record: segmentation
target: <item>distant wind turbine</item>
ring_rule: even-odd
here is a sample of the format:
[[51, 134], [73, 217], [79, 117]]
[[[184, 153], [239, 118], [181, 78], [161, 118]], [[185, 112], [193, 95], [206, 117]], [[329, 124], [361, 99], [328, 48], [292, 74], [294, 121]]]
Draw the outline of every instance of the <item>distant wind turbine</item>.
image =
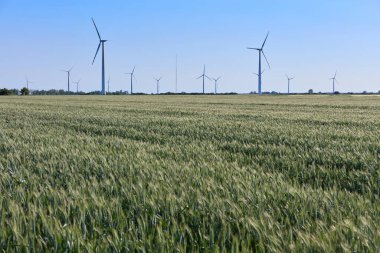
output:
[[335, 92], [335, 82], [339, 83], [336, 78], [337, 74], [337, 73], [336, 71], [334, 77], [333, 77], [329, 79], [333, 81], [333, 95]]
[[110, 88], [109, 90], [110, 85], [109, 87], [110, 81], [110, 75], [107, 82], [107, 93], [110, 93]]
[[176, 71], [175, 76], [176, 74], [175, 79], [175, 92], [178, 93], [178, 53], [176, 56]]
[[133, 78], [135, 78], [134, 71], [135, 73], [135, 67], [136, 67], [135, 65], [132, 71], [133, 72], [127, 73], [123, 73], [129, 75], [130, 75], [130, 84], [131, 96], [133, 93]]
[[247, 49], [252, 50], [257, 50], [259, 53], [259, 62], [258, 79], [258, 92], [260, 96], [262, 93], [262, 74], [261, 67], [262, 69], [261, 62], [261, 55], [263, 55], [267, 63], [269, 68], [270, 68], [270, 65], [265, 54], [263, 50], [266, 43], [267, 39], [269, 35], [269, 32], [268, 32], [266, 37], [261, 47], [262, 48], [252, 48], [248, 47]]
[[108, 41], [106, 40], [102, 40], [102, 39], [99, 32], [97, 27], [93, 18], [92, 19], [93, 23], [96, 30], [97, 34], [99, 38], [99, 44], [95, 55], [93, 60], [92, 65], [93, 65], [97, 55], [100, 48], [101, 46], [102, 48], [102, 95], [106, 95], [105, 86], [105, 59], [104, 43]]
[[[259, 74], [254, 72], [253, 74], [257, 76], [259, 79]], [[261, 77], [262, 75], [265, 71], [264, 69], [261, 73]]]
[[220, 77], [216, 78], [212, 78], [213, 82], [214, 80], [215, 90], [215, 94], [217, 94], [217, 85], [218, 81], [222, 78]]
[[32, 84], [31, 80], [30, 82], [27, 76], [26, 77], [26, 88], [29, 89], [29, 84]]
[[198, 79], [202, 78], [203, 80], [203, 94], [205, 94], [205, 77], [209, 79], [210, 80], [212, 79], [206, 75], [206, 69], [204, 64], [204, 67], [203, 74], [196, 79]]
[[[260, 75], [254, 72], [253, 74], [257, 76], [258, 76]], [[261, 76], [265, 71], [264, 69], [261, 73]]]
[[73, 82], [77, 85], [76, 86], [77, 93], [79, 93], [79, 84], [81, 80], [80, 78], [77, 82]]
[[290, 76], [286, 75], [288, 82], [288, 94], [290, 94], [290, 81], [294, 79], [295, 77], [290, 78], [288, 77]]
[[156, 82], [157, 94], [159, 94], [159, 84], [162, 78], [162, 77], [158, 78], [152, 78], [157, 81]]
[[67, 73], [67, 91], [70, 92], [70, 75], [73, 68], [72, 66], [69, 70], [62, 70], [62, 71]]

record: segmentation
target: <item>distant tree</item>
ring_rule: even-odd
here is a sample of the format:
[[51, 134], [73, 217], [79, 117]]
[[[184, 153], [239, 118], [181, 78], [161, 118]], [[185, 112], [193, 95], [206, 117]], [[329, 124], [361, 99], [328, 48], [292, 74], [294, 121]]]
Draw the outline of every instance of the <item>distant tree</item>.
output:
[[380, 94], [380, 90], [379, 89], [378, 94]]
[[308, 92], [309, 94], [313, 94], [314, 93], [313, 89], [309, 89]]
[[362, 94], [367, 94], [367, 91], [363, 91]]
[[334, 94], [340, 94], [340, 92], [339, 91], [335, 91]]
[[11, 95], [12, 94], [11, 90], [9, 90], [5, 88], [1, 89], [0, 90], [0, 95]]
[[23, 87], [20, 92], [21, 92], [21, 95], [25, 96], [30, 94], [30, 92], [28, 88], [24, 87]]

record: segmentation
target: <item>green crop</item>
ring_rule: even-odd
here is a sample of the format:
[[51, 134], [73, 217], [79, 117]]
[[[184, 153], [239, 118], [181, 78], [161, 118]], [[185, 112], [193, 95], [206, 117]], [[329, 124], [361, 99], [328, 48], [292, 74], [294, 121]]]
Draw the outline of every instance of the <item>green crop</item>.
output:
[[241, 96], [132, 96], [0, 97], [0, 251], [9, 252], [247, 252], [378, 252], [380, 245], [380, 96]]

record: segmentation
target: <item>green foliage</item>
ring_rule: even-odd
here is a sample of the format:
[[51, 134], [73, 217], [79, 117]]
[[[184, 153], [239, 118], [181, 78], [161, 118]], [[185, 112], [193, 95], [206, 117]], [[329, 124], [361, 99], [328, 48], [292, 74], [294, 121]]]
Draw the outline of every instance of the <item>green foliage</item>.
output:
[[380, 242], [380, 98], [376, 96], [314, 96], [121, 96], [9, 97], [0, 99], [0, 251], [11, 252], [217, 252], [377, 252]]
[[0, 89], [0, 96], [7, 95], [18, 95], [18, 90], [16, 89], [11, 89], [4, 88]]
[[29, 95], [30, 93], [29, 89], [25, 87], [23, 88], [22, 88], [20, 92], [22, 96], [23, 95], [26, 96], [24, 95]]

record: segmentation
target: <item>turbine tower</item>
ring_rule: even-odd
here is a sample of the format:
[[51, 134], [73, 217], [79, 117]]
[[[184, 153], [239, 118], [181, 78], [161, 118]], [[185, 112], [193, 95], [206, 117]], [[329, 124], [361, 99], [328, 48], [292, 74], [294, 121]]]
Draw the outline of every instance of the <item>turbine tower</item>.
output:
[[67, 91], [70, 92], [70, 75], [73, 68], [72, 66], [69, 70], [62, 70], [62, 71], [67, 73]]
[[295, 77], [290, 78], [288, 77], [290, 76], [286, 75], [288, 82], [288, 94], [290, 94], [290, 81], [294, 79]]
[[156, 80], [156, 82], [157, 94], [159, 94], [159, 82], [161, 81], [162, 77], [158, 78], [159, 79], [155, 78], [152, 79]]
[[108, 41], [106, 40], [102, 40], [102, 39], [99, 32], [97, 27], [93, 18], [92, 19], [93, 23], [96, 30], [97, 34], [99, 38], [99, 44], [95, 55], [93, 60], [92, 65], [93, 65], [97, 55], [100, 48], [101, 46], [102, 48], [102, 95], [106, 95], [105, 86], [105, 59], [104, 53], [105, 55], [104, 48], [104, 43]]
[[210, 80], [211, 80], [210, 77], [209, 78], [206, 74], [206, 69], [204, 64], [204, 67], [203, 74], [196, 79], [198, 79], [202, 78], [203, 80], [203, 94], [205, 94], [205, 77], [209, 79]]
[[134, 71], [135, 73], [135, 65], [132, 71], [133, 72], [127, 73], [123, 73], [129, 75], [130, 75], [130, 84], [131, 96], [133, 93], [133, 78], [135, 78]]
[[258, 92], [260, 96], [262, 93], [262, 73], [261, 68], [262, 70], [261, 61], [261, 56], [263, 55], [267, 63], [269, 68], [270, 68], [270, 65], [264, 52], [264, 50], [263, 50], [266, 43], [267, 39], [269, 35], [269, 32], [268, 32], [266, 37], [261, 47], [262, 48], [252, 48], [248, 47], [247, 49], [252, 50], [257, 50], [259, 53], [259, 62], [258, 79]]
[[339, 83], [338, 82], [336, 78], [337, 74], [337, 73], [336, 71], [334, 77], [333, 77], [329, 79], [333, 81], [333, 95], [335, 92], [335, 82]]
[[214, 81], [215, 89], [215, 94], [217, 94], [217, 85], [218, 81], [222, 78], [220, 77], [216, 78], [217, 79], [213, 78], [211, 79]]
[[81, 80], [80, 78], [77, 82], [73, 82], [77, 85], [76, 86], [77, 93], [79, 93], [79, 84]]

